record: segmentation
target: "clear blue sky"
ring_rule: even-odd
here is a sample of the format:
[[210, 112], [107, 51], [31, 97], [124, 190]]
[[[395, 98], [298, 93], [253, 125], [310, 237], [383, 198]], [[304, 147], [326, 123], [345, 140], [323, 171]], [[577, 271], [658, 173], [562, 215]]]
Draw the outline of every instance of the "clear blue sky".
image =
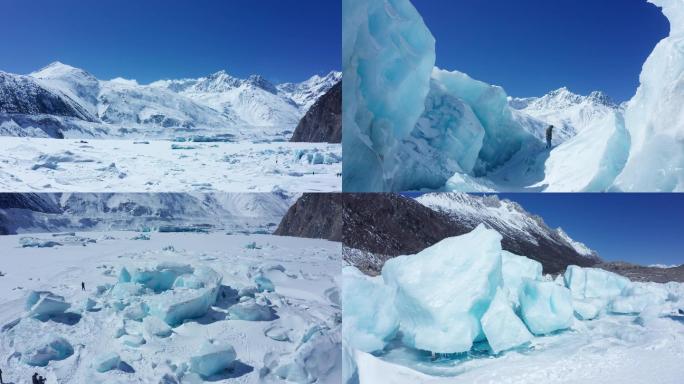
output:
[[[599, 253], [603, 259], [611, 261], [625, 261], [643, 265], [658, 264], [684, 264], [684, 194], [669, 193], [665, 194], [622, 194], [618, 193], [602, 194], [575, 193], [561, 194], [517, 193], [500, 193], [499, 197], [517, 202], [528, 212], [541, 216], [548, 225], [553, 228], [561, 227], [574, 239], [582, 242]], [[413, 198], [421, 194], [407, 194]]]
[[669, 24], [658, 8], [643, 0], [457, 0], [412, 0], [437, 40], [437, 66], [446, 69], [463, 71], [480, 80], [503, 86], [510, 95], [519, 97], [539, 96], [565, 85], [575, 93], [586, 94], [594, 90], [601, 90], [617, 101], [625, 101], [633, 96], [639, 83], [638, 79], [643, 63], [658, 42], [669, 34]]
[[245, 77], [251, 74], [260, 74], [275, 82], [301, 81], [313, 75], [341, 69], [341, 1], [337, 0], [68, 0], [2, 0], [0, 30], [2, 49], [0, 56], [0, 70], [24, 74], [38, 69], [54, 61], [60, 61], [86, 70], [103, 79], [126, 77], [145, 83], [164, 78], [199, 77], [223, 69], [236, 76]]

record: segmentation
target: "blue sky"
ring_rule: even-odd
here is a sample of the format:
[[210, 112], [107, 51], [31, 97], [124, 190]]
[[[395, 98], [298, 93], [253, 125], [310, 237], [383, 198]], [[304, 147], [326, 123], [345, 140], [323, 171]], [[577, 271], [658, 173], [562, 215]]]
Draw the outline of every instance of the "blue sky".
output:
[[657, 264], [684, 264], [684, 198], [684, 194], [621, 194], [617, 193], [605, 194], [572, 193], [562, 194], [500, 193], [499, 197], [515, 201], [522, 205], [527, 211], [541, 216], [551, 228], [561, 227], [573, 238], [584, 243], [598, 252], [603, 259], [613, 261], [625, 261], [644, 265]]
[[164, 78], [199, 77], [224, 69], [233, 75], [244, 77], [256, 73], [276, 82], [301, 81], [316, 73], [321, 74], [341, 68], [341, 2], [313, 0], [144, 0], [30, 0], [2, 0], [0, 29], [3, 52], [0, 56], [0, 70], [16, 73], [29, 73], [57, 60], [87, 70], [100, 78], [127, 77], [145, 83]]
[[480, 80], [503, 86], [510, 95], [519, 97], [539, 96], [565, 85], [576, 93], [587, 94], [594, 90], [601, 90], [617, 101], [625, 101], [633, 96], [639, 83], [638, 79], [643, 63], [658, 42], [669, 33], [669, 24], [658, 8], [642, 0], [457, 0], [412, 0], [437, 40], [437, 65], [445, 69], [462, 71]]

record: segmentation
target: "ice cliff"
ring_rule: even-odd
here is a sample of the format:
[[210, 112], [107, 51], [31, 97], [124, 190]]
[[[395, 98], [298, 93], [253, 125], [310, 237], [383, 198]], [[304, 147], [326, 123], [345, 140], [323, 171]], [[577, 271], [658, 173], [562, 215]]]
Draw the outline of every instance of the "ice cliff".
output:
[[[597, 92], [585, 98], [562, 89], [547, 97], [536, 99], [510, 99], [502, 88], [473, 79], [463, 73], [435, 68], [435, 38], [409, 0], [344, 0], [343, 32], [344, 90], [343, 111], [345, 163], [343, 182], [346, 191], [400, 191], [420, 189], [474, 191], [500, 190], [571, 191], [678, 191], [684, 189], [684, 113], [680, 107], [684, 94], [684, 3], [680, 0], [648, 0], [663, 9], [672, 26], [670, 36], [659, 43], [644, 65], [639, 90], [624, 110], [608, 101], [605, 95]], [[551, 151], [544, 148], [544, 129], [561, 121]]]

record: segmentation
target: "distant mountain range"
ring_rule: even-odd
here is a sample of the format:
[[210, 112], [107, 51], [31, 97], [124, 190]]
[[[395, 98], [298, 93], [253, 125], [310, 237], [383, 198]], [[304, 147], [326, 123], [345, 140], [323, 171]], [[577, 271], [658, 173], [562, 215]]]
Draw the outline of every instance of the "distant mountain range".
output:
[[[572, 93], [568, 88], [564, 87], [553, 91], [541, 97], [519, 98], [509, 98], [509, 104], [515, 111], [522, 112], [515, 116], [519, 119], [527, 120], [525, 126], [540, 126], [534, 131], [539, 130], [538, 136], [542, 134], [549, 125], [554, 125], [555, 129], [554, 134], [561, 142], [574, 137], [586, 127], [613, 112], [622, 108], [622, 106], [615, 104], [604, 92], [596, 91], [587, 96]], [[530, 121], [529, 117], [538, 121], [537, 125]]]
[[227, 134], [237, 138], [248, 136], [260, 128], [272, 128], [285, 139], [312, 105], [341, 79], [341, 72], [331, 72], [325, 76], [314, 76], [300, 83], [273, 84], [258, 74], [242, 80], [223, 71], [197, 79], [162, 80], [145, 85], [127, 79], [100, 80], [84, 70], [57, 62], [26, 76], [0, 72], [0, 135], [51, 137], [149, 137], [169, 138], [191, 134]]
[[272, 233], [297, 196], [285, 193], [217, 193], [213, 194], [193, 193], [51, 193], [40, 194], [28, 193], [22, 194], [6, 193], [0, 195], [0, 234], [9, 234], [43, 232], [127, 230], [158, 230], [163, 227], [169, 230], [180, 229], [225, 230], [231, 232], [255, 232]]

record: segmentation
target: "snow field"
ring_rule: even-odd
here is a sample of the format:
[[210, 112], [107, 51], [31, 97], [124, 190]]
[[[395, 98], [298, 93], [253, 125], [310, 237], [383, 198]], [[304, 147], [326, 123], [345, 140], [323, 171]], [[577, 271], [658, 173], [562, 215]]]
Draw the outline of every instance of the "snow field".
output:
[[153, 141], [137, 142], [130, 140], [65, 140], [32, 138], [0, 137], [0, 190], [8, 191], [73, 192], [148, 192], [165, 191], [186, 192], [190, 191], [207, 192], [213, 191], [236, 192], [269, 192], [276, 188], [290, 191], [333, 192], [341, 190], [342, 155], [340, 145], [305, 143], [224, 143]]
[[[36, 371], [54, 382], [85, 383], [97, 382], [118, 383], [142, 382], [197, 383], [206, 381], [248, 383], [257, 382], [338, 383], [341, 372], [341, 318], [337, 279], [340, 253], [339, 244], [320, 240], [298, 239], [265, 235], [227, 235], [220, 233], [149, 233], [149, 240], [141, 240], [132, 232], [78, 233], [95, 241], [82, 246], [67, 245], [41, 248], [21, 247], [18, 236], [0, 236], [4, 275], [0, 279], [0, 352], [8, 358], [3, 366], [4, 378], [20, 382]], [[60, 239], [49, 234], [39, 234], [35, 238]], [[80, 289], [81, 280], [86, 283], [86, 292]], [[265, 281], [270, 281], [270, 289], [264, 289]], [[254, 241], [258, 248], [247, 247]]]

